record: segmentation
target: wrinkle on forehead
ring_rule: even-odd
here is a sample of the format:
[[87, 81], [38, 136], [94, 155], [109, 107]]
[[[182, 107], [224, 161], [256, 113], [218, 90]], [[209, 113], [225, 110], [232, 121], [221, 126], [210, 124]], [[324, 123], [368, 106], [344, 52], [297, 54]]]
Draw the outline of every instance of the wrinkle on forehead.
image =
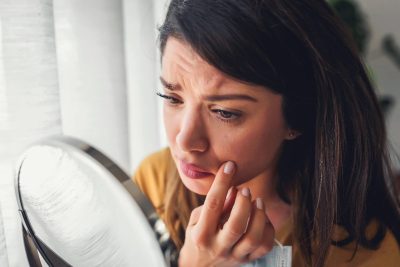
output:
[[[216, 89], [220, 87], [222, 83], [226, 80], [226, 76], [221, 72], [207, 62], [196, 53], [191, 46], [175, 38], [171, 37], [167, 42], [167, 46], [165, 51], [170, 50], [168, 52], [169, 56], [176, 57], [173, 61], [176, 68], [184, 73], [188, 75], [190, 83], [191, 88], [203, 88]], [[174, 81], [184, 83], [182, 86], [187, 87], [186, 81]]]

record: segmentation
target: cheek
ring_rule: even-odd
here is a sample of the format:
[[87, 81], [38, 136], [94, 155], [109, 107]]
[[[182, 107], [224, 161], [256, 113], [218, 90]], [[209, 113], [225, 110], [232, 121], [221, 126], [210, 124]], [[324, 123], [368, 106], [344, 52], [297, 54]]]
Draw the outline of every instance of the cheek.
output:
[[284, 140], [284, 129], [279, 122], [278, 124], [273, 123], [272, 125], [266, 124], [262, 127], [248, 127], [240, 129], [237, 129], [228, 134], [221, 135], [220, 140], [220, 145], [213, 145], [213, 147], [218, 149], [219, 158], [224, 160], [231, 160], [236, 162], [238, 168], [236, 175], [236, 184], [239, 184], [249, 180], [262, 173], [268, 171], [274, 171], [278, 160], [281, 146]]

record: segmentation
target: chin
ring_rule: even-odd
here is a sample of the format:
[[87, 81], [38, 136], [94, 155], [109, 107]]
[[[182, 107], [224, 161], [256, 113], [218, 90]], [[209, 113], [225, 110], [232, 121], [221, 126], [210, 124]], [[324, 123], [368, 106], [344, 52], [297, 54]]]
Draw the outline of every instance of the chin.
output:
[[212, 178], [198, 179], [193, 179], [181, 176], [181, 179], [186, 188], [192, 192], [196, 193], [196, 194], [205, 196], [208, 192], [211, 187], [213, 179]]

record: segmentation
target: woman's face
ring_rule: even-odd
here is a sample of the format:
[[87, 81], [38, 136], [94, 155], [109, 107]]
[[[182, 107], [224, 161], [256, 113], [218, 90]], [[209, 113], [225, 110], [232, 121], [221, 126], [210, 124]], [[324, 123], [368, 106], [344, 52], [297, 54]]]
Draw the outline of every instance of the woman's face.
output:
[[167, 41], [163, 56], [161, 81], [165, 91], [160, 93], [165, 98], [164, 109], [164, 119], [169, 146], [181, 178], [186, 187], [193, 192], [206, 195], [221, 164], [229, 160], [235, 162], [237, 170], [233, 179], [235, 185], [239, 185], [257, 177], [261, 179], [267, 179], [275, 175], [277, 161], [282, 143], [285, 139], [289, 139], [289, 130], [285, 123], [282, 112], [282, 97], [264, 87], [246, 84], [228, 77], [206, 62], [195, 53], [187, 43], [171, 37]]

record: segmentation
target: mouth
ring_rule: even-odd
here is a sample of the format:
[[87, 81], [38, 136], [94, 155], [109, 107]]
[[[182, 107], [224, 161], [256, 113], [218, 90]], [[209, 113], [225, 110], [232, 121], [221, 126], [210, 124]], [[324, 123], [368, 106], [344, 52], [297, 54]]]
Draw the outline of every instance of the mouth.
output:
[[190, 178], [195, 179], [200, 179], [205, 178], [211, 176], [213, 176], [213, 173], [207, 172], [206, 170], [202, 169], [196, 165], [187, 163], [181, 160], [179, 160], [180, 166], [180, 168], [184, 175]]

